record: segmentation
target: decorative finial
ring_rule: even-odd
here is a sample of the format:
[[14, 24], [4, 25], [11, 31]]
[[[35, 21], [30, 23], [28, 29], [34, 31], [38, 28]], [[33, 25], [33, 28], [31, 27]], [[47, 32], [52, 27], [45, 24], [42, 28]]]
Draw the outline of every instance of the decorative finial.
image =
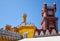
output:
[[26, 23], [26, 18], [27, 16], [25, 12], [23, 15], [23, 22]]
[[43, 3], [46, 4], [46, 2]]
[[55, 4], [56, 4], [56, 2], [52, 3]]
[[56, 3], [54, 1], [53, 5], [54, 3], [53, 7], [54, 5], [54, 12], [56, 12]]

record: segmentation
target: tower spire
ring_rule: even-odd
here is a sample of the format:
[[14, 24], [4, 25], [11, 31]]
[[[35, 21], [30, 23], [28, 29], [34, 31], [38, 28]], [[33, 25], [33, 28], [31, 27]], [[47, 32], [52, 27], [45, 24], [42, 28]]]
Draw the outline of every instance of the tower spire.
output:
[[23, 22], [26, 23], [26, 19], [27, 15], [25, 14], [23, 14]]

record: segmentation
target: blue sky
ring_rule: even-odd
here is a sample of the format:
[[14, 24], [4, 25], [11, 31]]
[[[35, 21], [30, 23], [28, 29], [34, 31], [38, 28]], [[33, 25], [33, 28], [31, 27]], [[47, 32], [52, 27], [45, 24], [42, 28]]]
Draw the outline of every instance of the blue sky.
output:
[[27, 15], [27, 22], [31, 22], [32, 23], [36, 26], [37, 26], [38, 29], [42, 28], [41, 27], [42, 15], [41, 17], [42, 13], [41, 15], [41, 10], [42, 10], [44, 6], [44, 2], [46, 2], [48, 4], [46, 5], [53, 6], [53, 3], [56, 2], [57, 6], [56, 17], [58, 17], [59, 18], [58, 21], [58, 29], [60, 26], [60, 21], [59, 23], [60, 20], [60, 0], [0, 0], [0, 28], [5, 28], [6, 24], [13, 26], [12, 27], [20, 25], [20, 23], [21, 23], [23, 18], [22, 17], [22, 16], [25, 12]]

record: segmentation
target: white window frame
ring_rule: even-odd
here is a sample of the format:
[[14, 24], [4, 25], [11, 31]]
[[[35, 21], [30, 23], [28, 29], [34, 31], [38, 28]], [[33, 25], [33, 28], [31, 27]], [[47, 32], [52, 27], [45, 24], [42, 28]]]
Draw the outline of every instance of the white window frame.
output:
[[49, 27], [54, 27], [54, 23], [52, 22], [50, 22], [49, 25]]

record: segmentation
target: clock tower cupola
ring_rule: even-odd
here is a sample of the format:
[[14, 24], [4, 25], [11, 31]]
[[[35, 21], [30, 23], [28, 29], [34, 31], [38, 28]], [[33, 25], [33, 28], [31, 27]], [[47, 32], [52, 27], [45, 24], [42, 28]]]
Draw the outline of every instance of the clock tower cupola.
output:
[[42, 18], [43, 16], [41, 24], [42, 26], [43, 31], [44, 30], [48, 29], [49, 30], [55, 29], [57, 33], [58, 29], [58, 25], [57, 27], [58, 23], [57, 22], [58, 18], [56, 16], [55, 18], [56, 7], [56, 3], [53, 4], [53, 6], [47, 6], [46, 2], [45, 4], [44, 2], [44, 7], [42, 11]]

